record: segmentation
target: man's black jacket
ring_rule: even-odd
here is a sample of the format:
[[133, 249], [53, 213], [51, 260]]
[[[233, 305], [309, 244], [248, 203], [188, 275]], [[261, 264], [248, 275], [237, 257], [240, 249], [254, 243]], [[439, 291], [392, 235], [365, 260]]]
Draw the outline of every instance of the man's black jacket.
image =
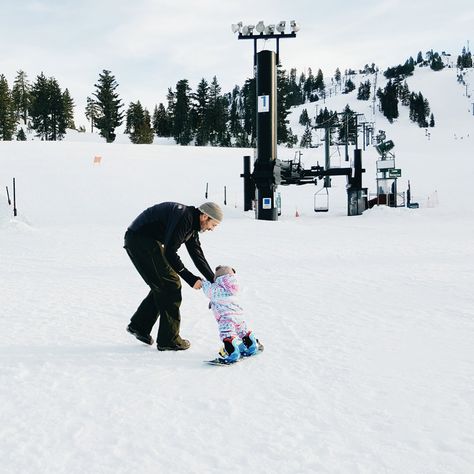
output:
[[214, 281], [214, 275], [203, 253], [199, 238], [200, 222], [199, 217], [201, 213], [196, 207], [188, 206], [174, 202], [164, 202], [146, 209], [133, 221], [128, 230], [151, 238], [163, 244], [165, 257], [171, 266], [190, 286], [194, 285], [199, 278], [186, 269], [177, 253], [180, 246], [184, 243], [191, 258], [196, 267], [207, 280]]

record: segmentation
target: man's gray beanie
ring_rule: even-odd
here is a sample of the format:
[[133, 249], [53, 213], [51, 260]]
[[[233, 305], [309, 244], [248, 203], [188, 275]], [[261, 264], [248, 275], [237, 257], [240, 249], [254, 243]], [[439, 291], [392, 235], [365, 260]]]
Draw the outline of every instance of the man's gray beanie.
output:
[[223, 212], [219, 205], [213, 202], [207, 202], [200, 205], [198, 209], [203, 213], [207, 215], [212, 219], [220, 223], [222, 221], [223, 217]]

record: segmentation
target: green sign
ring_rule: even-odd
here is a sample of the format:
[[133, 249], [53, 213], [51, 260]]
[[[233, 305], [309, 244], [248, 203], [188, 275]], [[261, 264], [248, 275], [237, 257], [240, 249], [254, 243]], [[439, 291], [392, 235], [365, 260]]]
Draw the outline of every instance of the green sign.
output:
[[396, 178], [401, 177], [401, 169], [399, 169], [393, 168], [388, 170], [390, 179], [391, 178]]

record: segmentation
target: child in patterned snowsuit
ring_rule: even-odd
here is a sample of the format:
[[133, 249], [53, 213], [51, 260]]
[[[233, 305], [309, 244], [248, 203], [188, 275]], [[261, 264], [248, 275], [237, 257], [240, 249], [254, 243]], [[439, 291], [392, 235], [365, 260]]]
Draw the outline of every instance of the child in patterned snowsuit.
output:
[[205, 294], [210, 300], [209, 306], [212, 310], [218, 324], [220, 337], [224, 344], [225, 353], [220, 353], [221, 357], [233, 362], [239, 359], [241, 355], [253, 355], [258, 349], [258, 342], [252, 332], [248, 330], [246, 323], [243, 319], [243, 309], [238, 303], [236, 296], [239, 290], [239, 286], [235, 274], [235, 270], [228, 266], [217, 266], [215, 272], [216, 277], [214, 284], [203, 279], [202, 288]]

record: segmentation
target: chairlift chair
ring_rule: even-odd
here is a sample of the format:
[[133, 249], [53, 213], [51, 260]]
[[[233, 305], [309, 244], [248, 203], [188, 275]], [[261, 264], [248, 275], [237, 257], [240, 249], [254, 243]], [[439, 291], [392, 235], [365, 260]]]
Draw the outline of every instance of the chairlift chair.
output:
[[314, 211], [317, 212], [328, 212], [329, 208], [329, 195], [328, 188], [324, 187], [314, 193]]

